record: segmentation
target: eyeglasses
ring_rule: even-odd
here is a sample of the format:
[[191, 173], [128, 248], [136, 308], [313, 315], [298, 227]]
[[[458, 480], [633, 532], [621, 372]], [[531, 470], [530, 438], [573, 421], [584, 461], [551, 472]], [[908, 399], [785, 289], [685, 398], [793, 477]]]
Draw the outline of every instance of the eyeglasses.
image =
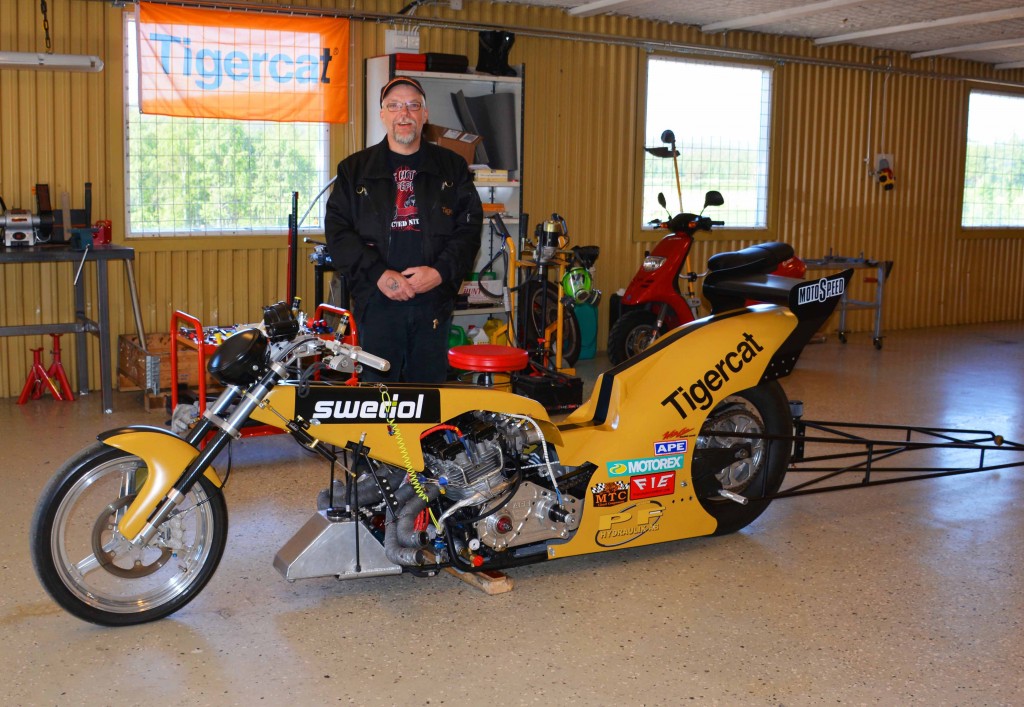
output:
[[419, 112], [423, 106], [422, 102], [418, 101], [403, 102], [395, 101], [390, 101], [392, 102], [385, 103], [384, 106], [388, 112], [395, 113], [400, 111], [404, 108], [411, 113]]

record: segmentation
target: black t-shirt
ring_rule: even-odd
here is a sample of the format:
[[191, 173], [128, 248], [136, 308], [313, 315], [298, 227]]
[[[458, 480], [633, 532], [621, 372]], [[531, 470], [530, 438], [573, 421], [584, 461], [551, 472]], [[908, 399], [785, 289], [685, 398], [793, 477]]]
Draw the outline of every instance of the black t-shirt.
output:
[[391, 237], [388, 264], [390, 268], [400, 272], [409, 267], [425, 265], [423, 253], [423, 241], [419, 218], [419, 210], [413, 190], [413, 183], [420, 161], [420, 154], [404, 155], [390, 151], [390, 164], [393, 169], [396, 188], [396, 201], [391, 227]]

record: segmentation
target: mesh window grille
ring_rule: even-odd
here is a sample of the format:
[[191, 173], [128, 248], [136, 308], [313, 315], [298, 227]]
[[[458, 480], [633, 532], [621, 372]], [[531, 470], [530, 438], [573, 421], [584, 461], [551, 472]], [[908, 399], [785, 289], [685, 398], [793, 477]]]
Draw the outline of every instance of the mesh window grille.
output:
[[1024, 96], [1000, 94], [972, 90], [969, 101], [962, 221], [963, 228], [1024, 227]]
[[[293, 192], [299, 192], [300, 215], [329, 179], [327, 162], [329, 133], [327, 124], [188, 118], [140, 114], [138, 106], [138, 67], [134, 17], [128, 14], [125, 21], [126, 176], [128, 233], [132, 237], [161, 236], [278, 234], [286, 232]], [[303, 231], [322, 231], [322, 209], [313, 209], [303, 223]]]
[[[656, 199], [659, 192], [664, 194], [671, 212], [699, 212], [703, 205], [705, 192], [712, 189], [722, 192], [726, 205], [715, 209], [714, 218], [724, 220], [729, 228], [764, 228], [767, 223], [767, 199], [771, 94], [771, 70], [767, 68], [729, 65], [651, 57], [648, 62], [648, 76], [642, 224], [668, 216]], [[671, 142], [664, 139], [666, 130], [673, 132], [678, 156], [673, 160]], [[659, 147], [662, 157], [650, 152]], [[678, 166], [678, 186], [676, 179], [676, 162]]]

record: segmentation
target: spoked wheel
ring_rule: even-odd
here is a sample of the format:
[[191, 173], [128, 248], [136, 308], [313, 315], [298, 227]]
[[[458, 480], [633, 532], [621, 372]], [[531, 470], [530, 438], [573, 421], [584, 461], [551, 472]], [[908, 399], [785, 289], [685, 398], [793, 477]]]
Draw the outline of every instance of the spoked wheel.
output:
[[203, 476], [148, 545], [137, 547], [117, 531], [115, 526], [143, 484], [148, 470], [140, 458], [98, 443], [65, 464], [47, 486], [36, 509], [31, 528], [31, 552], [36, 571], [46, 591], [66, 610], [84, 620], [110, 626], [137, 624], [158, 619], [176, 611], [193, 599], [209, 580], [221, 558], [227, 535], [227, 511], [221, 491]]
[[[751, 439], [748, 434], [792, 436], [792, 419], [784, 392], [777, 382], [772, 381], [727, 397], [716, 406], [702, 426], [697, 439], [693, 462], [694, 483], [700, 503], [719, 523], [715, 535], [731, 534], [754, 521], [768, 506], [770, 499], [764, 498], [777, 492], [783, 481], [790, 457], [791, 443], [787, 440]], [[712, 435], [708, 432], [733, 433], [737, 436]], [[738, 502], [739, 496], [747, 500], [745, 504]]]
[[656, 341], [660, 333], [657, 326], [657, 317], [653, 312], [646, 310], [635, 310], [623, 314], [615, 323], [609, 333], [608, 346], [608, 356], [611, 363], [617, 365], [647, 349]]
[[[541, 283], [530, 281], [525, 289], [523, 312], [526, 325], [524, 329], [527, 339], [527, 349], [532, 350], [536, 345], [537, 340], [543, 338], [545, 329], [557, 320], [558, 306], [558, 287], [551, 282], [543, 283], [546, 288], [546, 300], [543, 294], [545, 290]], [[581, 335], [578, 321], [572, 308], [567, 306], [563, 308], [564, 314], [563, 330], [564, 346], [562, 350], [563, 363], [567, 366], [574, 366], [579, 358], [581, 347]], [[551, 351], [558, 350], [557, 334], [553, 332], [550, 341]]]

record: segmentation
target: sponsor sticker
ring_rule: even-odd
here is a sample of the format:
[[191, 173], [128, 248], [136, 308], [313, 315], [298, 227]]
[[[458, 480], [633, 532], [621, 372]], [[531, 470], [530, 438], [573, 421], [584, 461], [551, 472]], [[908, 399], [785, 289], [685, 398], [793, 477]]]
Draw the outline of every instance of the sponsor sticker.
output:
[[745, 366], [755, 360], [764, 349], [750, 333], [744, 333], [742, 338], [736, 345], [734, 349], [724, 354], [717, 363], [707, 370], [695, 381], [687, 385], [679, 385], [661, 401], [661, 406], [672, 406], [683, 420], [687, 419], [689, 413], [699, 410], [704, 411], [711, 409], [716, 401], [716, 394], [730, 379], [731, 375], [739, 374]]
[[612, 481], [614, 482], [599, 483], [591, 488], [595, 507], [606, 507], [618, 505], [629, 501], [629, 484], [624, 481]]
[[686, 439], [677, 439], [665, 441], [656, 442], [654, 446], [654, 456], [661, 456], [686, 453], [688, 444]]
[[440, 423], [440, 392], [436, 389], [420, 389], [404, 388], [399, 390], [391, 389], [390, 406], [382, 400], [380, 391], [376, 388], [339, 387], [330, 389], [317, 388], [316, 392], [304, 398], [296, 398], [296, 413], [308, 420], [315, 420], [328, 424], [350, 424], [381, 423], [393, 418], [396, 422], [431, 423]]
[[633, 541], [650, 532], [655, 532], [660, 529], [659, 523], [664, 511], [664, 507], [660, 502], [649, 500], [642, 500], [618, 511], [604, 515], [598, 518], [598, 529], [595, 535], [595, 543], [603, 547], [617, 547]]
[[683, 455], [674, 455], [658, 457], [614, 461], [606, 463], [609, 476], [630, 476], [662, 471], [678, 470], [682, 468], [684, 459]]
[[829, 299], [842, 296], [845, 290], [845, 279], [841, 276], [823, 278], [814, 282], [799, 286], [797, 293], [797, 305], [804, 305], [813, 302], [824, 302]]
[[675, 478], [675, 472], [671, 471], [629, 478], [630, 498], [634, 500], [670, 495], [674, 492]]
[[662, 435], [661, 440], [663, 441], [667, 441], [679, 439], [686, 437], [690, 437], [694, 436], [694, 429], [686, 427], [667, 431]]

